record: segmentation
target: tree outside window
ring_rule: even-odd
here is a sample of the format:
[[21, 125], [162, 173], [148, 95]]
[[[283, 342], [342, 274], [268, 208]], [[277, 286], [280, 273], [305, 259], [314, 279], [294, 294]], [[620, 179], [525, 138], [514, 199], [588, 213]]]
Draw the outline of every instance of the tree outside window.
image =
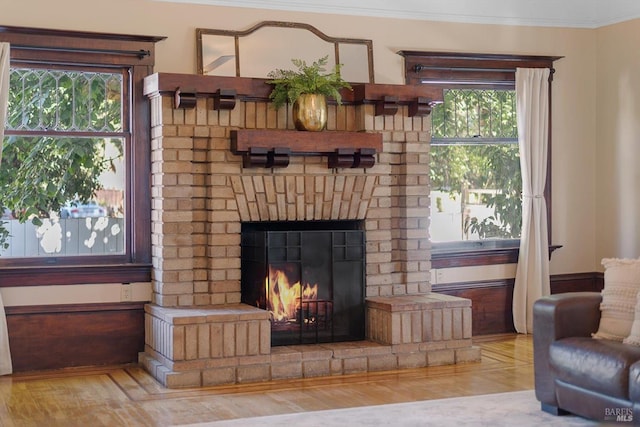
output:
[[3, 214], [0, 230], [1, 257], [38, 257], [111, 254], [124, 252], [125, 170], [124, 146], [128, 139], [128, 126], [123, 116], [123, 89], [126, 85], [126, 73], [121, 70], [54, 69], [17, 66], [11, 68], [9, 97], [2, 165], [0, 169], [0, 204]]
[[432, 112], [432, 134], [430, 172], [431, 186], [431, 238], [434, 243], [473, 240], [506, 239], [519, 239], [521, 227], [521, 181], [515, 105], [515, 91], [511, 89], [451, 89], [444, 92], [444, 103], [435, 107]]
[[165, 37], [0, 26], [0, 40], [11, 45], [10, 100], [0, 177], [0, 287], [108, 283], [147, 282], [151, 277], [150, 106], [143, 93], [145, 77], [153, 73], [155, 43]]

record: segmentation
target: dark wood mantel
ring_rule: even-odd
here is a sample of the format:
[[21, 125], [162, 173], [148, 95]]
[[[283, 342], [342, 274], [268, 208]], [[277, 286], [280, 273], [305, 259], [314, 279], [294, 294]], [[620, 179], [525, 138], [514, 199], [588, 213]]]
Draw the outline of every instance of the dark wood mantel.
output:
[[[145, 78], [144, 94], [148, 96], [161, 95], [170, 95], [176, 97], [176, 108], [193, 108], [196, 98], [202, 97], [214, 99], [216, 106], [222, 109], [232, 109], [236, 100], [255, 101], [268, 100], [272, 87], [267, 83], [268, 79], [167, 73], [156, 73]], [[356, 83], [352, 84], [353, 90], [343, 89], [341, 93], [345, 104], [376, 104], [376, 115], [394, 115], [400, 105], [408, 105], [410, 116], [429, 114], [432, 105], [441, 102], [443, 98], [442, 88], [425, 85], [405, 85], [383, 84]]]
[[243, 166], [248, 167], [260, 167], [271, 168], [288, 166], [290, 155], [318, 155], [328, 157], [328, 168], [371, 168], [375, 163], [375, 154], [382, 151], [382, 135], [378, 133], [325, 131], [321, 132], [312, 132], [289, 130], [267, 130], [241, 129], [231, 131], [231, 151], [235, 154], [243, 155]]
[[[382, 136], [378, 133], [356, 132], [304, 132], [288, 130], [269, 130], [240, 129], [231, 131], [231, 146], [232, 152], [243, 156], [244, 167], [276, 168], [288, 166], [291, 155], [315, 155], [326, 156], [328, 168], [369, 168], [375, 165], [375, 154], [382, 151]], [[268, 102], [272, 86], [267, 83], [267, 79], [163, 73], [156, 73], [145, 78], [144, 94], [148, 96], [170, 96], [174, 98], [174, 107], [182, 109], [195, 108], [198, 98], [212, 98], [214, 110], [232, 110], [238, 101], [257, 101]], [[408, 106], [408, 116], [422, 116], [430, 114], [432, 105], [442, 102], [443, 89], [425, 85], [362, 84], [352, 84], [352, 90], [341, 90], [344, 105], [375, 104], [375, 115], [396, 115], [400, 106]]]

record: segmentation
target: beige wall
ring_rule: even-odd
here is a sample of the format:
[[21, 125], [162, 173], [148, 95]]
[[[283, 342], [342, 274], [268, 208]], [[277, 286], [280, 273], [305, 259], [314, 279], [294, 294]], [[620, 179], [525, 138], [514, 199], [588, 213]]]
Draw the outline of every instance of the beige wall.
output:
[[[594, 271], [605, 246], [612, 256], [626, 238], [626, 229], [602, 231], [599, 239], [608, 241], [606, 245], [599, 245], [596, 254], [596, 186], [596, 116], [597, 112], [596, 93], [596, 54], [608, 50], [609, 39], [616, 43], [627, 36], [618, 36], [617, 26], [607, 30], [543, 28], [443, 23], [290, 12], [165, 3], [148, 0], [111, 0], [107, 2], [91, 2], [76, 0], [61, 0], [54, 2], [42, 0], [0, 0], [2, 12], [0, 24], [9, 25], [165, 36], [169, 37], [157, 45], [156, 72], [195, 73], [195, 27], [242, 30], [262, 20], [304, 21], [333, 36], [373, 39], [376, 83], [403, 83], [402, 58], [394, 52], [401, 50], [436, 50], [490, 53], [513, 53], [564, 56], [556, 64], [556, 73], [553, 85], [553, 243], [564, 247], [555, 252], [551, 264], [552, 274]], [[625, 57], [623, 48], [618, 48], [620, 54], [612, 68], [618, 64], [631, 66], [632, 54]], [[599, 137], [597, 155], [602, 157], [604, 144], [614, 145], [609, 138]], [[618, 123], [612, 118], [605, 131], [599, 133], [613, 136]], [[627, 145], [632, 137], [630, 123], [625, 128]], [[631, 172], [620, 172], [619, 180], [625, 180]], [[615, 169], [614, 158], [610, 158], [608, 168]], [[627, 243], [629, 257], [636, 248]], [[640, 246], [636, 226], [634, 242]], [[602, 237], [617, 232], [619, 237]], [[607, 99], [608, 105], [619, 101]], [[626, 116], [631, 123], [632, 111]], [[610, 191], [599, 185], [599, 191]], [[606, 213], [613, 220], [615, 213]], [[636, 212], [640, 202], [635, 200]], [[600, 208], [600, 218], [604, 215]]]
[[640, 159], [640, 59], [636, 45], [640, 37], [640, 19], [597, 29], [597, 114], [598, 122], [595, 149], [598, 162], [594, 177], [595, 181], [595, 200], [597, 224], [596, 239], [596, 258], [617, 256], [634, 258], [640, 256], [640, 169], [637, 164]]

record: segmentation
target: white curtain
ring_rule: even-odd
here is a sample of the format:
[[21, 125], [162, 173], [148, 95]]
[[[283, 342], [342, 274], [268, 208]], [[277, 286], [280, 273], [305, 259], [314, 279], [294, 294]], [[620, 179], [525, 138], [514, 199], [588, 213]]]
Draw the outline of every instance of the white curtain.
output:
[[533, 332], [532, 311], [534, 300], [550, 293], [547, 210], [544, 194], [547, 170], [549, 103], [549, 80], [550, 70], [545, 68], [526, 69], [518, 68], [516, 72], [516, 102], [520, 157], [523, 189], [521, 241], [513, 297], [513, 309], [514, 325], [517, 332], [526, 334]]
[[[2, 148], [4, 136], [4, 129], [8, 99], [9, 83], [9, 67], [10, 47], [8, 43], [0, 43], [0, 166], [1, 168]], [[6, 317], [1, 292], [0, 295], [0, 375], [4, 375], [12, 373], [12, 366]]]

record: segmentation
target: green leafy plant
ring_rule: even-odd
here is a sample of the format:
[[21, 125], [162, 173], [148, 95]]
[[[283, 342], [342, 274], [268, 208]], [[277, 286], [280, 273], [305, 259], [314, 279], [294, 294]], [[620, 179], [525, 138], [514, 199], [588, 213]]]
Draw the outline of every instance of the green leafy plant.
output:
[[0, 220], [0, 249], [8, 249], [9, 245], [10, 231], [4, 226], [9, 223]]
[[340, 72], [340, 64], [336, 64], [334, 68], [329, 72], [326, 71], [328, 55], [308, 65], [304, 60], [296, 59], [292, 59], [292, 63], [297, 67], [297, 70], [291, 70], [277, 69], [271, 72], [267, 75], [271, 80], [266, 82], [274, 86], [269, 98], [273, 101], [274, 108], [279, 108], [286, 103], [292, 103], [302, 94], [322, 94], [328, 97], [332, 97], [339, 104], [341, 104], [342, 98], [340, 92], [340, 88], [346, 88], [352, 90], [350, 84], [342, 79]]

